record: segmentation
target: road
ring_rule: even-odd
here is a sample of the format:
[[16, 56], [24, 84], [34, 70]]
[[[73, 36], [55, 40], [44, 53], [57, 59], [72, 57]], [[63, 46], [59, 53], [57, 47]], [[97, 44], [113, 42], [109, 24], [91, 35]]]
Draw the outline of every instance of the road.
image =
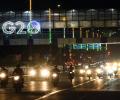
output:
[[[111, 92], [114, 91], [119, 91], [120, 89], [120, 80], [118, 79], [91, 79], [91, 80], [79, 78], [78, 77], [72, 81], [74, 82], [72, 83], [70, 83], [69, 79], [66, 77], [62, 77], [60, 81], [60, 82], [57, 87], [54, 87], [51, 82], [47, 80], [43, 81], [33, 81], [27, 82], [24, 84], [24, 88], [22, 92], [20, 93], [15, 93], [12, 87], [10, 86], [9, 86], [5, 89], [0, 89], [0, 100], [74, 100], [103, 100], [104, 97], [111, 97], [111, 98], [119, 96], [120, 97], [119, 95], [116, 95], [120, 92]], [[89, 99], [90, 98], [92, 99]]]
[[98, 80], [89, 81], [84, 83], [77, 86], [75, 86], [72, 88], [67, 89], [62, 91], [61, 92], [49, 95], [43, 96], [39, 98], [35, 99], [36, 100], [104, 100], [108, 99], [113, 100], [118, 100], [120, 97], [119, 93], [120, 87], [120, 80], [118, 79], [105, 80], [101, 79], [100, 80], [96, 79]]

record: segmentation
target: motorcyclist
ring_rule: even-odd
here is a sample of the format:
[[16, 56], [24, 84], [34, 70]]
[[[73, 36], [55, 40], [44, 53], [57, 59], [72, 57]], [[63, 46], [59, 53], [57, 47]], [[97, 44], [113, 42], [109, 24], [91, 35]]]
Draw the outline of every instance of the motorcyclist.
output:
[[21, 67], [19, 63], [14, 70], [12, 75], [15, 76], [15, 75], [19, 75], [21, 78], [21, 82], [24, 83], [24, 76], [23, 78], [24, 72], [22, 68]]
[[71, 81], [72, 82], [73, 77], [74, 79], [74, 68], [71, 64], [69, 68], [69, 71], [68, 75], [69, 73], [68, 77]]
[[13, 73], [14, 76], [16, 74], [22, 76], [24, 75], [24, 72], [22, 68], [19, 67], [21, 67], [19, 63], [14, 70]]
[[1, 71], [0, 72], [5, 72], [8, 77], [8, 71], [5, 67], [1, 66]]
[[[8, 71], [5, 67], [1, 66], [0, 74], [3, 76], [0, 77], [1, 79], [0, 78], [1, 82], [1, 86], [3, 87], [7, 87], [6, 86], [8, 83]], [[5, 76], [2, 75], [3, 72]]]
[[70, 72], [74, 72], [74, 67], [71, 65], [70, 64], [69, 70]]
[[57, 66], [56, 64], [52, 70], [52, 74], [54, 72], [59, 73], [60, 71]]
[[59, 74], [60, 70], [56, 67], [58, 66], [56, 64], [52, 70], [52, 75], [51, 73], [52, 77], [52, 81], [55, 87], [57, 84], [58, 84], [60, 76], [60, 72]]

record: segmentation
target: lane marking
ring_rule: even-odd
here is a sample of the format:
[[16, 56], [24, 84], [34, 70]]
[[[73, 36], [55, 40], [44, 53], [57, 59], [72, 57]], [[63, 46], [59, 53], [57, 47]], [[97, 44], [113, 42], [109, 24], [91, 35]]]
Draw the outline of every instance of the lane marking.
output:
[[96, 80], [97, 79], [93, 79], [93, 80], [88, 81], [74, 86], [70, 88], [63, 89], [56, 91], [54, 91], [45, 95], [40, 97], [34, 100], [40, 100], [46, 98], [50, 96], [64, 91], [69, 90], [73, 88], [75, 88], [83, 85]]

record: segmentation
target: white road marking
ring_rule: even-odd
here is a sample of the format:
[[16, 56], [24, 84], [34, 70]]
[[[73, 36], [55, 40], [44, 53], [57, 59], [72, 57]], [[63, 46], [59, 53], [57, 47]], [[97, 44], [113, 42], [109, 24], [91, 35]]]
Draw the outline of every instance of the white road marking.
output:
[[97, 79], [95, 79], [88, 81], [74, 86], [72, 88], [68, 88], [55, 91], [52, 92], [40, 97], [34, 100], [40, 100], [46, 98], [50, 96], [61, 92], [64, 91], [74, 88], [81, 86], [88, 83], [96, 80]]

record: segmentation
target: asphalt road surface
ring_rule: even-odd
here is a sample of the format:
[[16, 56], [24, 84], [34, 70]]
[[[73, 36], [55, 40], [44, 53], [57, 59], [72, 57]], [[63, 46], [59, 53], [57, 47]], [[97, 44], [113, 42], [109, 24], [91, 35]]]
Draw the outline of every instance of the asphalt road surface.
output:
[[120, 79], [95, 79], [87, 80], [89, 79], [84, 79], [77, 77], [76, 80], [75, 78], [71, 84], [70, 80], [66, 77], [62, 77], [57, 87], [54, 87], [51, 82], [52, 81], [47, 80], [41, 81], [33, 81], [27, 82], [24, 84], [24, 88], [22, 92], [20, 93], [15, 93], [13, 88], [10, 86], [9, 86], [5, 89], [0, 88], [0, 100], [105, 100], [109, 98], [113, 100], [119, 100], [120, 96], [119, 93], [120, 95], [119, 89], [120, 91]]
[[99, 79], [101, 80], [96, 79], [96, 80], [85, 82], [82, 84], [75, 86], [72, 88], [67, 89], [59, 92], [60, 93], [56, 93], [49, 95], [48, 94], [45, 96], [43, 96], [39, 98], [35, 99], [36, 100], [108, 100], [106, 99], [113, 100], [119, 100], [120, 98], [120, 91], [119, 93], [120, 87], [120, 79], [115, 79], [107, 80]]

